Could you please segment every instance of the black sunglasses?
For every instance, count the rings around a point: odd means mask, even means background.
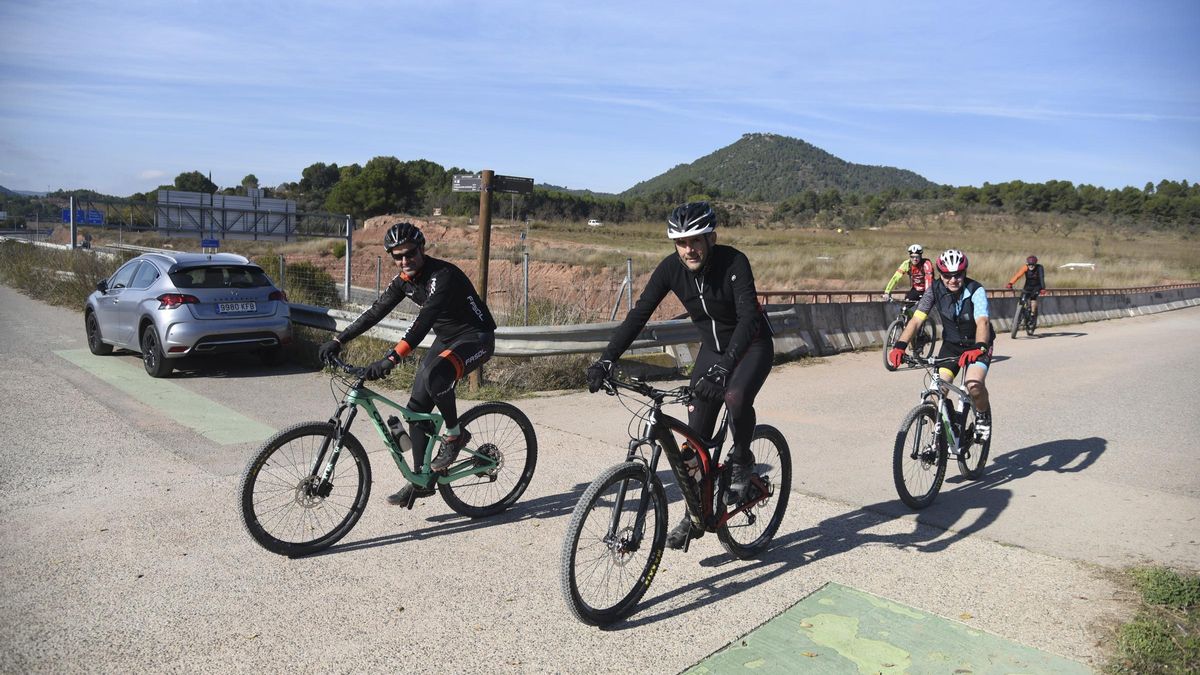
[[[965,278],[965,272],[957,272],[951,274],[941,273],[941,278],[944,280],[961,279]]]
[[[394,250],[390,252],[391,256],[394,260],[400,260],[404,259],[413,260],[420,254],[420,248],[414,248],[407,251]]]

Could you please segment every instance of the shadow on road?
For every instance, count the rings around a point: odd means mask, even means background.
[[[1087,333],[1077,332],[1067,332],[1046,332],[1036,333],[1032,336],[1027,336],[1030,338],[1035,339],[1061,337],[1068,337],[1075,338],[1087,336]]]
[[[587,484],[578,485],[570,492],[551,495],[528,501],[519,501],[506,511],[493,516],[473,519],[454,513],[439,514],[426,519],[431,525],[423,528],[407,530],[393,534],[339,544],[306,557],[322,556],[463,533],[484,528],[532,519],[550,519],[570,515]],[[399,507],[383,504],[382,508],[398,509]],[[434,496],[425,499],[439,499]]]
[[[608,628],[613,631],[638,627],[719,601],[765,582],[784,569],[844,553],[863,546],[880,545],[907,548],[926,553],[937,552],[990,526],[1010,502],[1013,493],[1002,485],[1038,472],[1075,473],[1089,468],[1106,449],[1107,443],[1104,438],[1092,437],[1081,439],[1067,439],[1038,444],[1003,454],[990,464],[980,481],[968,481],[957,476],[946,481],[961,486],[941,492],[933,505],[916,513],[916,528],[902,533],[880,533],[870,531],[912,513],[899,499],[869,505],[828,519],[811,528],[778,536],[764,554],[748,565],[734,565],[738,562],[724,553],[699,560],[701,566],[730,569],[666,593],[644,599],[640,609],[629,621]],[[677,558],[678,554],[668,550],[664,566],[688,563]],[[794,492],[790,508],[801,508],[799,494]],[[669,601],[687,596],[690,600],[681,606]],[[972,516],[973,520],[955,529],[957,522]],[[956,470],[952,462],[947,471]]]

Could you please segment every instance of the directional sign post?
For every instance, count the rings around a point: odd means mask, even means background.
[[[452,192],[480,192],[482,189],[482,177],[473,175],[453,175]]]
[[[533,179],[529,178],[501,175],[494,175],[493,188],[495,192],[515,194],[530,194],[533,190]]]

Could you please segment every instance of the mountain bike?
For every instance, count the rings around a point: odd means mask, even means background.
[[[941,366],[956,362],[956,356],[933,359],[917,358],[905,355],[904,361],[926,370],[924,390],[920,394],[921,402],[908,413],[902,422],[896,436],[893,455],[893,477],[897,491],[903,502],[913,509],[922,509],[932,504],[942,486],[949,457],[956,458],[960,474],[970,480],[980,479],[989,453],[991,438],[979,444],[975,437],[975,407],[968,392],[964,389],[966,368],[962,368],[959,375],[961,386],[942,378],[939,370]]]
[[[889,298],[887,303],[898,306],[898,314],[891,324],[887,328],[885,344],[883,350],[883,357],[885,368],[889,371],[897,370],[888,360],[888,353],[899,338],[911,317],[907,311],[918,302],[906,300],[898,302]],[[931,320],[927,318],[920,326],[910,341],[909,350],[913,356],[927,358],[932,355],[936,342],[936,334]]]
[[[790,493],[791,460],[787,442],[777,428],[757,424],[752,435],[751,449],[756,465],[748,494],[740,504],[725,506],[723,496],[729,485],[728,467],[720,461],[728,426],[727,411],[714,438],[706,439],[680,419],[662,413],[663,404],[686,403],[693,397],[687,386],[663,391],[637,379],[624,381],[609,377],[604,387],[608,394],[620,396],[623,389],[649,400],[628,408],[634,413],[630,428],[641,424],[640,436],[632,431],[625,461],[607,469],[588,486],[574,509],[563,544],[560,576],[562,592],[575,618],[592,625],[608,625],[631,614],[654,578],[663,555],[667,533],[668,508],[664,489],[656,470],[664,454],[692,518],[706,532],[715,532],[724,549],[737,559],[751,558],[766,549],[782,522]],[[674,434],[678,434],[695,455],[689,467]]]
[[[239,491],[239,505],[245,527],[254,540],[271,552],[292,557],[316,552],[335,544],[355,526],[365,509],[371,488],[371,468],[363,444],[350,430],[360,407],[365,410],[404,478],[420,487],[435,486],[449,508],[472,519],[502,512],[518,500],[532,479],[537,459],[537,441],[531,421],[516,407],[504,402],[485,402],[460,415],[460,426],[471,434],[469,443],[443,474],[430,470],[431,459],[445,438],[440,435],[444,421],[440,413],[416,413],[364,386],[363,370],[335,358],[331,389],[339,403],[330,420],[296,423],[269,438],[243,471]],[[406,460],[411,442],[400,421],[422,425],[428,440],[420,467],[410,468]],[[385,426],[378,404],[395,409],[400,417],[392,416]]]
[[[1024,327],[1028,336],[1032,336],[1036,327],[1033,316],[1030,310],[1029,303],[1033,295],[1022,291],[1019,299],[1017,308],[1015,312],[1010,335],[1012,339],[1016,339],[1018,332]]]

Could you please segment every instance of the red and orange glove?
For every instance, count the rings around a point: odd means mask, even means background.
[[[908,346],[905,341],[896,341],[893,348],[889,352],[887,358],[890,365],[894,368],[900,368],[905,350]]]
[[[989,347],[987,343],[981,342],[977,342],[973,348],[961,354],[958,360],[958,364],[960,368],[965,367],[966,365],[974,363],[985,355]]]

